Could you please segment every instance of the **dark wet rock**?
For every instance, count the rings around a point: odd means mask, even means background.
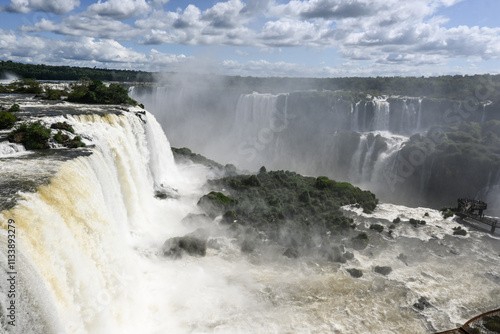
[[[365,249],[368,245],[369,243],[369,239],[367,234],[363,232],[364,233],[359,233],[358,236],[352,238],[351,240],[352,248],[356,250],[361,250]]]
[[[411,218],[409,222],[411,222],[409,223],[415,227],[426,225],[426,221],[424,220],[419,220]]]
[[[210,217],[214,218],[218,215],[222,214],[222,213],[232,209],[238,202],[238,201],[231,197],[227,196],[220,192],[213,191],[208,194],[201,197],[197,204],[200,208],[206,212]]]
[[[223,215],[221,222],[223,224],[231,225],[231,224],[236,222],[237,220],[237,215],[235,211],[233,210],[227,210]]]
[[[165,199],[172,198],[176,199],[180,197],[177,191],[177,190],[174,189],[170,187],[162,185],[155,185],[154,192],[154,196],[159,199]]]
[[[453,235],[465,236],[467,235],[467,231],[465,229],[461,229],[463,228],[459,226],[452,229],[454,230]]]
[[[426,308],[432,307],[432,306],[427,300],[425,297],[420,297],[417,303],[416,302],[413,306],[417,309],[421,311],[422,311]]]
[[[286,249],[286,250],[283,254],[283,256],[290,258],[299,258],[300,256],[300,255],[297,249],[293,247],[290,247]]]
[[[240,248],[242,252],[247,253],[251,253],[255,250],[256,246],[256,244],[254,240],[248,239],[244,239],[241,244],[241,246]]]
[[[408,261],[408,259],[406,255],[402,253],[401,253],[397,256],[397,260],[398,259],[403,262],[407,267],[408,265],[407,259]]]
[[[392,268],[388,266],[376,266],[374,269],[375,272],[382,275],[386,276],[390,274],[392,272]]]
[[[362,270],[354,268],[350,268],[345,270],[354,278],[359,278],[363,276]]]
[[[344,253],[343,256],[346,260],[350,260],[354,259],[354,254],[352,252],[348,252],[348,251]]]
[[[374,230],[380,233],[384,230],[384,226],[383,226],[379,224],[373,224],[370,226],[370,230]]]
[[[207,248],[215,249],[216,250],[220,250],[225,247],[226,243],[224,238],[220,238],[220,237],[218,238],[209,238],[207,241]]]
[[[75,132],[72,126],[66,122],[59,122],[51,124],[51,129],[64,130],[74,134]]]
[[[191,235],[187,235],[183,237],[176,237],[168,239],[164,244],[162,248],[164,255],[176,258],[178,258],[185,254],[196,256],[206,256],[207,243],[206,239],[204,239]]]

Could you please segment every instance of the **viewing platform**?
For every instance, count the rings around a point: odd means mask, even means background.
[[[478,221],[487,225],[491,226],[491,234],[494,234],[496,228],[498,223],[496,219],[491,218],[484,215],[483,211],[487,209],[487,203],[479,200],[468,199],[462,198],[458,198],[458,205],[456,214],[462,218],[469,218]]]
[[[489,334],[500,333],[500,309],[496,309],[479,315],[471,319],[462,326],[462,327],[455,329],[437,333],[438,334]]]

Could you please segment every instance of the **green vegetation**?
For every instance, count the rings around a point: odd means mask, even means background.
[[[442,214],[444,219],[451,217],[452,217],[456,214],[455,213],[456,208],[446,207],[444,207],[440,209],[441,214]]]
[[[410,218],[409,223],[415,227],[423,225],[426,225],[426,221],[424,220],[419,220],[412,218]]]
[[[67,101],[73,102],[95,104],[124,104],[137,105],[137,102],[129,97],[127,89],[120,85],[116,84],[105,85],[102,81],[96,80],[83,79],[79,81],[71,86],[71,93],[65,90],[53,89],[49,87],[45,88],[35,79],[20,79],[6,86],[1,86],[0,93],[34,94],[38,97],[48,100],[60,100],[67,95]],[[19,105],[13,105],[18,107],[11,111],[19,111]]]
[[[12,73],[25,78],[34,78],[38,80],[79,80],[80,78],[87,77],[93,80],[116,81],[126,82],[131,81],[154,81],[153,74],[139,71],[89,68],[81,67],[58,66],[23,64],[10,61],[0,61],[0,74],[3,72],[8,73]]]
[[[75,132],[72,126],[66,122],[59,122],[51,124],[51,129],[64,130],[69,132],[73,134],[75,133]]]
[[[446,203],[455,202],[457,194],[477,194],[485,184],[488,184],[490,175],[494,175],[500,168],[500,121],[492,120],[481,124],[473,122],[466,122],[453,126],[432,127],[425,136],[417,134],[411,137],[401,150],[401,161],[410,162],[420,158],[424,163],[414,163],[415,172],[401,184],[401,189],[416,184],[420,184],[424,174],[429,175],[427,182],[427,200],[432,203]],[[402,168],[403,164],[394,168]]]
[[[238,202],[237,200],[231,197],[227,196],[220,192],[213,191],[208,194],[201,197],[197,204],[206,211],[209,216],[213,218],[224,211],[232,209]]]
[[[454,227],[453,230],[454,230],[453,235],[458,235],[463,236],[467,235],[467,231],[461,228],[463,227],[459,226],[458,227]]]
[[[485,317],[484,322],[484,327],[490,331],[497,333],[500,333],[500,316],[493,316],[489,317]]]
[[[361,250],[365,249],[368,245],[369,243],[369,239],[368,235],[364,232],[361,233],[359,233],[355,238],[354,236],[351,240],[352,248],[356,250]]]
[[[62,100],[63,96],[67,96],[69,94],[67,91],[63,90],[48,88],[45,89],[45,94],[44,99],[49,100]]]
[[[54,141],[66,147],[71,148],[85,147],[87,145],[81,141],[81,137],[80,136],[76,136],[72,139],[67,135],[62,133],[62,131],[58,131],[53,137]]]
[[[215,77],[217,82],[222,82],[223,88],[243,92],[251,92],[257,90],[273,93],[287,91],[316,89],[333,91],[342,90],[341,95],[345,98],[360,99],[359,92],[363,92],[362,99],[367,93],[375,96],[386,95],[425,96],[429,98],[443,98],[461,100],[467,96],[476,96],[477,89],[483,89],[482,93],[488,94],[488,99],[494,101],[500,101],[500,90],[492,89],[500,85],[500,75],[462,75],[431,77],[379,77],[309,78],[250,77],[232,76],[198,75],[193,74],[191,78],[192,82],[213,82]],[[24,78],[34,78],[38,80],[78,80],[84,77],[94,80],[130,82],[153,82],[155,78],[155,73],[126,70],[120,70],[76,67],[22,64],[10,61],[0,61],[0,73],[12,73]],[[167,74],[165,78],[165,84],[173,84]],[[2,93],[2,86],[0,86],[0,93]]]
[[[224,166],[199,154],[194,153],[189,149],[184,147],[182,148],[176,148],[172,147],[171,149],[174,156],[174,159],[178,162],[183,162],[187,160],[213,168],[223,170]]]
[[[14,125],[16,121],[16,116],[11,113],[12,112],[4,111],[0,111],[0,130],[12,128]]]
[[[16,127],[16,129],[11,132],[8,137],[9,141],[17,143],[22,143],[26,149],[44,149],[48,148],[48,141],[51,135],[50,129],[44,126],[40,121],[37,121],[32,123],[22,123]]]
[[[383,232],[384,228],[384,226],[379,224],[371,224],[370,226],[370,230],[374,230],[380,233]]]
[[[13,82],[8,85],[3,87],[3,89],[0,93],[10,93],[31,94],[41,94],[43,91],[43,87],[39,82],[34,79],[21,79]]]
[[[16,112],[20,111],[20,107],[19,104],[14,104],[7,110],[10,112]]]
[[[128,96],[128,91],[123,87],[117,84],[111,84],[107,86],[98,80],[88,81],[90,80],[82,80],[72,86],[72,90],[66,99],[71,102],[97,104],[124,104],[137,105],[137,102]]]
[[[222,223],[230,225],[230,229],[238,234],[244,234],[245,228],[251,228],[250,235],[258,235],[253,229],[263,233],[271,240],[285,247],[293,247],[285,253],[290,257],[296,257],[298,245],[309,249],[315,245],[314,236],[325,237],[347,232],[351,227],[353,220],[344,216],[339,207],[348,204],[358,205],[369,211],[374,209],[378,201],[372,193],[362,190],[347,183],[333,181],[325,177],[305,177],[290,171],[275,171],[267,172],[265,168],[261,168],[258,175],[234,175],[215,180],[208,181],[212,188],[219,189],[225,189],[226,194],[214,191],[202,197],[198,204],[211,217],[223,214]],[[325,257],[337,261],[346,261],[340,251],[332,248],[324,251]],[[243,246],[247,250],[252,249],[255,240],[253,236],[250,242],[245,237]]]

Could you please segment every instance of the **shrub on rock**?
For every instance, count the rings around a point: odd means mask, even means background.
[[[4,129],[8,129],[13,127],[17,119],[15,115],[8,111],[0,111],[0,130]]]
[[[44,149],[48,148],[48,141],[51,135],[50,129],[44,126],[40,121],[37,121],[32,123],[24,123],[20,124],[17,128],[10,133],[8,137],[9,141],[17,143],[22,143],[26,149]]]

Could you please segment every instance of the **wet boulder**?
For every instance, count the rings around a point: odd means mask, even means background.
[[[165,256],[177,258],[181,257],[185,254],[193,256],[205,256],[207,247],[207,240],[203,236],[194,234],[190,234],[182,237],[176,237],[168,239],[163,245],[162,249]]]
[[[388,266],[376,266],[374,269],[375,272],[382,275],[386,276],[390,274],[392,272],[392,268]]]
[[[290,258],[298,258],[300,257],[300,253],[298,251],[295,247],[290,247],[286,249],[286,250],[283,254],[283,256]]]
[[[350,268],[345,270],[351,275],[351,277],[355,278],[359,278],[363,276],[362,270],[354,268]]]
[[[210,217],[214,218],[219,215],[227,211],[232,209],[239,202],[235,199],[230,197],[223,194],[224,193],[218,192],[213,191],[201,197],[197,204],[200,208],[206,212]]]
[[[425,310],[424,309],[432,306],[427,300],[426,298],[422,296],[422,297],[419,298],[418,302],[413,305],[415,308],[421,311]]]
[[[357,250],[361,250],[365,249],[368,245],[369,243],[369,239],[367,234],[363,232],[364,233],[359,233],[358,236],[352,238],[351,241],[351,245],[353,249]]]

